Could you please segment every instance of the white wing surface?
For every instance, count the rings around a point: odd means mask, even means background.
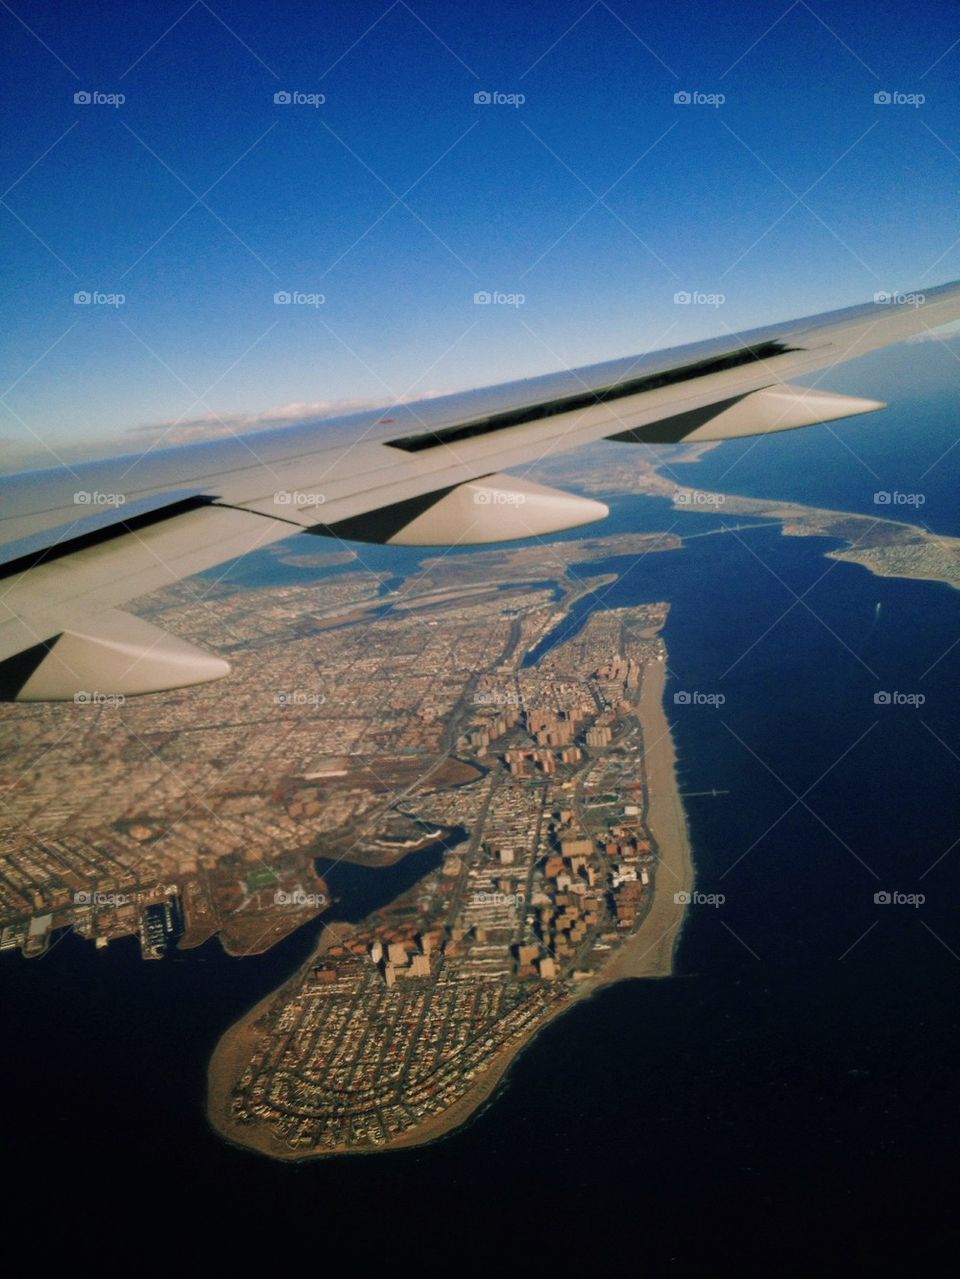
[[[608,512],[604,504],[501,473],[603,438],[652,444],[723,439],[791,429],[883,408],[880,402],[792,386],[790,381],[960,318],[960,282],[892,299],[664,351],[373,412],[121,458],[0,478],[0,699],[66,700],[87,692],[137,694],[199,683],[228,674],[228,664],[121,610],[129,600],[303,530],[351,540],[412,545],[469,545],[551,533],[600,519]]]

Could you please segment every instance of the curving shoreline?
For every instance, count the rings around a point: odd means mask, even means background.
[[[538,1023],[509,1044],[472,1083],[469,1091],[441,1114],[432,1116],[369,1153],[415,1146],[441,1139],[468,1121],[493,1094],[514,1061],[544,1026],[602,988],[623,979],[671,976],[686,908],[675,896],[693,890],[694,869],[685,814],[678,790],[675,748],[664,705],[666,663],[651,662],[646,666],[642,683],[639,714],[642,726],[648,795],[648,823],[660,854],[648,909],[636,932],[620,945],[607,963],[539,1019]],[[272,1129],[266,1125],[237,1123],[230,1110],[233,1083],[250,1058],[260,1017],[288,985],[295,983],[302,967],[229,1029],[217,1045],[208,1068],[207,1115],[212,1127],[230,1143],[276,1158],[300,1162],[345,1153],[345,1147],[316,1152],[295,1151],[274,1139]],[[310,964],[352,926],[333,924],[324,930],[319,946],[303,967]]]
[[[664,977],[672,975],[675,957],[687,908],[675,895],[692,893],[695,873],[686,815],[679,793],[676,765],[676,749],[665,707],[666,663],[651,663],[645,671],[641,693],[640,709],[648,787],[648,824],[660,853],[650,908],[636,933],[628,939],[602,970],[594,988],[625,978]]]

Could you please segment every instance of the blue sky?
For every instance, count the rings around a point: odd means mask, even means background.
[[[953,4],[835,3],[549,3],[448,5],[431,0],[313,4],[193,3],[58,5],[18,2],[0,9],[7,56],[0,92],[11,129],[2,157],[2,413],[0,436],[10,457],[115,438],[147,425],[219,415],[240,421],[287,406],[352,402],[472,386],[683,342],[869,299],[877,289],[916,288],[960,277],[960,13]],[[678,290],[723,295],[723,305],[675,305]],[[524,295],[522,305],[474,305],[476,291]],[[324,295],[322,305],[275,305],[280,291]],[[76,292],[125,296],[122,305],[74,303]],[[273,102],[276,93],[325,96],[323,104]],[[125,96],[123,103],[73,101],[77,92]],[[943,378],[956,373],[948,351],[939,364]],[[906,101],[875,103],[878,92],[899,93]],[[481,91],[514,101],[474,102]],[[676,93],[702,95],[707,101],[675,102]]]

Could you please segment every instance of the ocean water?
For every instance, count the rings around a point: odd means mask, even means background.
[[[900,519],[920,524],[940,534],[960,535],[960,505],[957,501],[957,469],[960,462],[960,402],[957,395],[957,340],[948,345],[932,341],[879,352],[809,379],[823,389],[885,401],[884,410],[802,430],[732,441],[703,455],[698,463],[674,468],[672,474],[688,483],[747,496],[787,499],[817,506]],[[890,503],[877,503],[877,494],[890,494]]]
[[[677,743],[682,791],[727,793],[686,799],[700,891],[725,901],[690,907],[673,980],[619,983],[552,1024],[523,1053],[495,1098],[463,1129],[425,1149],[288,1166],[231,1148],[208,1130],[203,1109],[206,1062],[222,1031],[309,954],[316,923],[258,959],[228,960],[214,942],[192,954],[143,965],[132,941],[98,952],[69,936],[40,961],[3,958],[9,1099],[4,1133],[16,1183],[12,1208],[43,1195],[63,1218],[102,1229],[113,1197],[135,1187],[153,1231],[194,1222],[209,1230],[266,1233],[280,1258],[323,1265],[331,1235],[346,1245],[353,1264],[453,1266],[464,1256],[501,1268],[515,1261],[633,1256],[641,1273],[666,1274],[707,1266],[766,1273],[850,1273],[876,1255],[909,1255],[924,1274],[940,1250],[958,1242],[952,1179],[957,1153],[956,1065],[960,1051],[960,850],[956,812],[960,594],[943,585],[876,579],[861,567],[824,560],[827,539],[784,539],[774,527],[692,539],[681,551],[577,566],[578,574],[623,570],[602,603],[613,606],[667,598],[668,710]],[[664,527],[665,501],[617,498],[610,530]],[[676,532],[700,532],[720,524],[715,517],[680,515]],[[675,693],[722,694],[722,705],[673,701]],[[875,902],[876,893],[925,896],[923,905]],[[599,601],[588,596],[571,619],[576,626]]]
[[[315,871],[326,882],[331,898],[331,908],[324,917],[324,922],[343,921],[357,924],[370,914],[402,896],[421,879],[441,866],[446,849],[456,847],[469,834],[464,827],[456,827],[444,838],[412,851],[391,866],[375,868],[351,863],[339,858],[316,858]]]

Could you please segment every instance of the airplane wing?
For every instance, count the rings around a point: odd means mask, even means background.
[[[94,693],[131,695],[196,684],[228,674],[229,664],[120,609],[124,602],[303,530],[343,539],[407,545],[465,545],[547,534],[605,517],[604,504],[501,473],[603,438],[651,444],[718,440],[796,428],[883,408],[879,402],[790,385],[790,381],[960,318],[960,281],[915,295],[879,295],[873,303],[664,351],[364,414],[113,459],[0,478],[0,700],[83,700]]]

